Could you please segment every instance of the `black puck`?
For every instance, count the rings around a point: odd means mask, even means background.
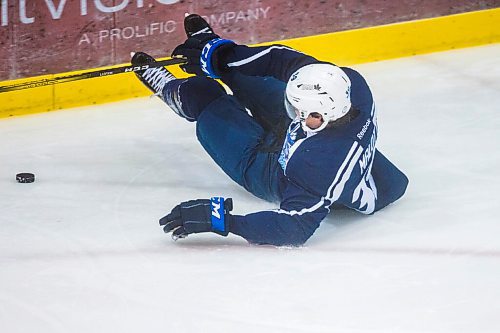
[[[16,178],[17,182],[22,183],[33,183],[35,180],[35,175],[31,173],[18,173],[16,176]]]

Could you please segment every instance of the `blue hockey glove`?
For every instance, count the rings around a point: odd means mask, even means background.
[[[172,237],[175,241],[179,238],[184,238],[193,233],[212,232],[225,236],[229,233],[228,227],[229,221],[228,222],[229,213],[232,209],[232,198],[225,199],[221,197],[213,197],[210,199],[200,199],[183,202],[172,209],[170,213],[159,220],[160,224],[163,228],[165,233],[172,232]]]
[[[197,14],[192,14],[185,17],[184,22],[184,28],[186,33],[187,39],[183,44],[177,46],[173,51],[172,56],[182,56],[188,59],[187,64],[179,66],[187,73],[199,75],[206,75],[213,78],[219,78],[220,72],[225,69],[220,60],[222,58],[225,51],[232,49],[235,43],[229,40],[221,39],[213,30],[209,24],[204,18]]]
[[[220,61],[222,54],[233,47],[236,44],[230,40],[222,39],[217,35],[212,33],[203,33],[188,38],[184,43],[177,46],[173,51],[172,56],[182,56],[187,58],[187,63],[179,67],[187,73],[199,75],[205,75],[214,78],[219,78],[221,72],[225,69],[223,64]]]

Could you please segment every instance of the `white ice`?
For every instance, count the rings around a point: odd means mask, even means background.
[[[254,247],[235,235],[225,238],[212,234],[194,235],[175,243],[158,225],[158,220],[180,201],[219,194],[234,197],[235,213],[244,214],[276,206],[252,197],[223,174],[195,140],[194,125],[181,120],[156,98],[143,98],[115,103],[0,120],[0,332],[429,332],[500,332],[500,197],[500,44],[478,47],[355,66],[369,81],[376,97],[381,132],[378,147],[409,176],[410,186],[402,200],[369,217],[352,212],[332,213],[303,248]],[[31,184],[16,184],[15,173],[34,172],[38,180]]]

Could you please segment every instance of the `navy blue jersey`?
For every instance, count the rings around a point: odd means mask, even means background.
[[[304,243],[313,233],[329,212],[333,204],[347,207],[365,214],[371,214],[402,196],[408,183],[407,177],[376,149],[378,131],[375,104],[369,87],[363,77],[353,69],[341,67],[351,80],[351,102],[358,116],[344,125],[326,128],[316,133],[304,131],[297,119],[290,124],[279,159],[280,169],[280,192],[282,198],[279,209],[254,213],[243,216],[234,215],[230,222],[230,231],[243,237],[252,243],[280,245],[299,245]],[[224,59],[230,71],[236,71],[251,76],[271,76],[284,82],[299,68],[308,64],[319,63],[315,58],[281,45],[262,47],[237,46]]]

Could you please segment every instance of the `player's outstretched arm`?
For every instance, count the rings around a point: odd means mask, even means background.
[[[301,246],[311,237],[320,224],[321,220],[325,217],[322,214],[305,216],[293,215],[288,215],[279,211],[262,211],[243,216],[233,215],[231,221],[231,233],[241,236],[252,244],[282,246]]]
[[[174,240],[187,237],[189,234],[207,232],[213,232],[223,236],[233,233],[242,237],[253,244],[283,246],[299,246],[304,244],[312,235],[328,212],[327,205],[316,205],[297,210],[288,208],[286,204],[281,204],[282,209],[252,213],[244,216],[230,214],[232,207],[232,199],[226,199],[219,197],[208,199],[201,199],[186,201],[173,208],[171,212],[160,220],[160,224],[164,229],[164,233],[171,233]]]
[[[320,62],[315,58],[284,45],[272,44],[274,45],[253,47],[242,45],[236,45],[228,51],[224,53],[223,58],[219,59],[219,63],[223,64],[220,76],[229,75],[235,71],[251,76],[271,76],[286,83],[291,75],[298,69],[307,65]]]
[[[177,46],[172,53],[173,57],[181,56],[187,59],[187,63],[180,66],[186,73],[208,76],[214,78],[220,78],[235,71],[239,71],[246,75],[257,76],[271,76],[286,82],[292,74],[299,68],[306,65],[319,62],[317,59],[282,45],[274,45],[258,47],[250,47],[243,45],[238,45],[232,41],[220,37],[202,17],[196,14],[192,14],[185,17],[184,24],[187,38],[185,42]]]

